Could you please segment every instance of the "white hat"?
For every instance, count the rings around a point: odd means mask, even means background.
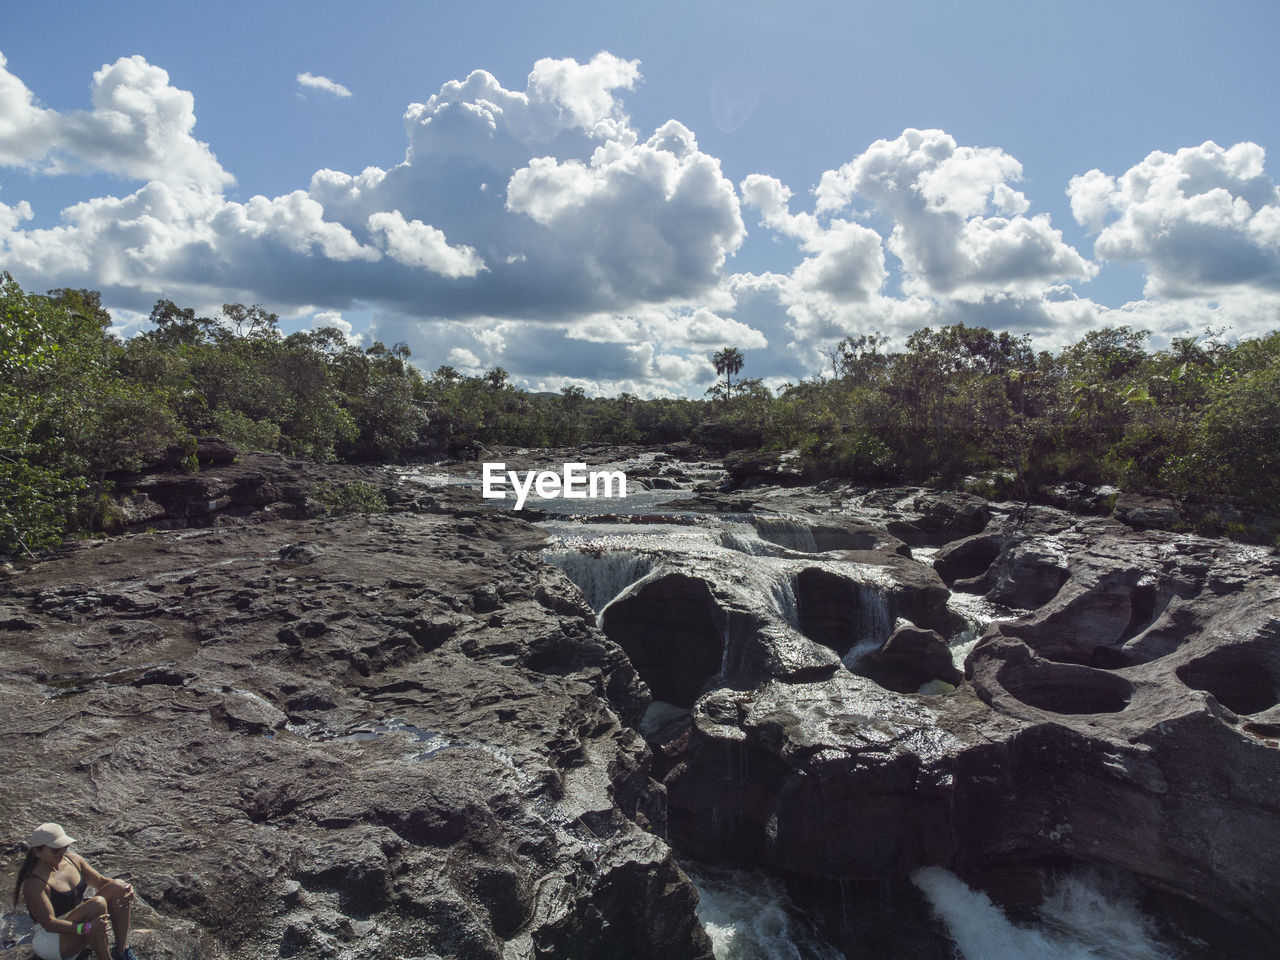
[[[29,847],[45,846],[56,848],[64,848],[76,842],[73,838],[69,837],[59,824],[50,822],[40,825],[29,837],[28,843]]]

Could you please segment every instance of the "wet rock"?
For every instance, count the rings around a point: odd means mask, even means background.
[[[897,628],[877,651],[867,658],[867,675],[889,689],[905,693],[914,693],[931,680],[940,680],[955,687],[963,680],[961,672],[954,665],[950,648],[944,638],[935,631],[904,624]]]
[[[775,485],[782,486],[797,486],[806,482],[806,475],[801,464],[798,451],[736,451],[725,456],[724,464],[733,489]]]
[[[122,523],[128,528],[132,529],[142,527],[153,521],[166,517],[166,509],[144,493],[131,496],[122,498],[117,501],[120,510]]]
[[[220,466],[234,463],[240,455],[240,448],[233,443],[218,437],[200,437],[197,441],[195,455],[201,466]]]
[[[711,454],[706,448],[687,441],[683,441],[666,445],[664,449],[666,454],[678,461],[689,462],[705,461],[711,459]]]
[[[289,563],[306,564],[315,562],[320,557],[320,549],[314,544],[305,542],[287,544],[279,549],[278,555],[282,561]]]
[[[969,494],[937,492],[922,492],[894,506],[901,511],[900,518],[887,520],[885,529],[911,546],[937,546],[982,532],[991,517],[986,500]]]
[[[656,699],[681,706],[690,706],[707,681],[720,670],[724,649],[724,617],[707,584],[698,578],[679,573],[672,573],[649,580],[605,609],[601,625],[607,636],[622,648]]]
[[[311,495],[315,486],[340,486],[359,480],[390,491],[391,476],[381,467],[361,467],[337,464],[316,465],[265,454],[238,451],[231,443],[215,438],[203,438],[197,453],[201,469],[192,474],[179,465],[180,457],[141,473],[119,473],[111,476],[117,504],[126,529],[131,532],[225,525],[241,525],[280,519],[309,519],[323,515],[326,509]]]
[[[997,534],[980,534],[955,541],[941,548],[934,558],[933,567],[948,587],[969,592],[985,593],[989,588],[988,571],[1003,547],[1004,539]]]
[[[769,605],[745,608],[726,584],[707,573],[711,598],[725,619],[725,662],[684,712],[645,727],[661,758],[673,840],[699,860],[762,865],[787,876],[793,896],[809,895],[830,918],[830,884],[901,884],[921,865],[940,863],[997,892],[1014,911],[1036,905],[1027,887],[1004,883],[1015,864],[1077,864],[1124,871],[1173,915],[1213,917],[1213,946],[1189,947],[1189,957],[1251,956],[1249,947],[1279,933],[1267,904],[1280,894],[1279,802],[1268,787],[1280,773],[1280,560],[1263,550],[1182,534],[1136,531],[1111,519],[1073,517],[1050,508],[995,504],[982,530],[939,550],[932,568],[882,548],[815,553],[807,567],[794,560],[795,624],[806,638],[849,666],[787,675],[764,651],[804,650],[794,631],[764,615]],[[958,676],[948,643],[958,636],[943,580],[1010,605],[986,630]],[[887,523],[909,497],[898,490],[856,495],[867,514],[841,500],[841,523]],[[811,510],[808,532],[830,523],[810,493],[774,490],[767,495],[772,511]]]

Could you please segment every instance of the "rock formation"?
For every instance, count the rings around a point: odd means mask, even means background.
[[[649,774],[650,752],[633,729],[649,699],[627,659],[594,628],[594,616],[560,572],[536,559],[544,536],[525,522],[470,509],[171,531],[77,544],[5,582],[0,618],[0,810],[13,835],[47,819],[64,823],[89,861],[134,882],[145,957],[411,957],[502,958],[594,956],[710,959],[709,942],[693,914],[696,895],[665,844],[665,801]]]
[[[1280,562],[1271,550],[1150,528],[1159,512],[1126,501],[1122,521],[912,489],[858,490],[834,481],[796,487],[784,461],[750,472],[751,489],[718,493],[693,449],[640,454],[592,450],[592,461],[631,455],[644,489],[700,486],[681,506],[700,514],[585,518],[581,527],[627,534],[547,552],[545,532],[462,489],[404,483],[376,468],[316,468],[251,455],[192,474],[134,478],[124,485],[144,534],[74,545],[1,583],[0,808],[14,835],[45,819],[64,823],[92,861],[135,882],[148,957],[710,958],[710,944],[694,913],[696,892],[672,856],[764,867],[777,874],[833,940],[862,955],[937,958],[951,949],[909,877],[921,866],[945,865],[1019,916],[1036,906],[1045,869],[1091,867],[1131,877],[1183,956],[1234,959],[1275,955],[1280,874]],[[384,488],[392,513],[339,519],[322,516],[310,480],[364,479]],[[547,450],[537,457],[552,466],[586,455]]]
[[[900,883],[922,865],[941,864],[994,891],[1014,911],[1034,906],[1033,868],[1081,865],[1120,871],[1139,880],[1150,899],[1200,919],[1168,936],[1182,939],[1189,956],[1263,956],[1280,930],[1273,907],[1280,892],[1280,620],[1280,560],[1264,549],[1183,534],[1135,530],[1109,519],[1084,519],[1047,508],[998,509],[989,520],[939,507],[923,514],[947,518],[936,526],[888,516],[894,503],[917,511],[929,494],[882,493],[845,502],[865,521],[867,501],[887,530],[939,537],[962,535],[916,569],[1013,610],[990,625],[968,658],[959,688],[936,696],[918,695],[913,685],[930,675],[950,686],[960,680],[939,657],[941,637],[956,634],[922,582],[907,603],[897,597],[912,580],[893,567],[880,593],[900,626],[879,648],[854,661],[829,638],[865,634],[853,565],[871,559],[856,552],[833,553],[795,577],[801,632],[844,657],[844,665],[824,676],[757,675],[712,678],[691,710],[689,726],[664,745],[672,838],[678,849],[699,859],[763,864],[789,878],[796,896],[830,919],[848,913],[848,891]],[[867,931],[845,929],[847,947],[867,949]],[[781,510],[788,498],[775,490],[766,503]],[[814,522],[832,523],[830,506]]]

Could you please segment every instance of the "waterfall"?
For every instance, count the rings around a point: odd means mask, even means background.
[[[646,576],[654,567],[653,559],[647,554],[630,551],[570,549],[547,549],[543,554],[544,559],[561,569],[582,592],[588,603],[598,613],[629,586]]]
[[[1157,939],[1151,923],[1142,916],[1127,891],[1094,871],[1080,871],[1059,877],[1039,910],[1041,923],[1036,927],[1015,925],[988,896],[967,886],[963,881],[942,867],[925,867],[912,874],[912,881],[925,894],[965,960],[1172,960],[1176,953]]]
[[[760,538],[791,550],[806,553],[818,553],[815,539],[809,525],[791,517],[762,515],[752,517],[751,522],[755,527]]]
[[[845,665],[856,672],[855,667],[858,661],[868,654],[880,648],[888,638],[896,625],[883,592],[872,584],[859,583],[856,587],[855,613],[852,644],[842,659]]]
[[[858,585],[857,644],[866,644],[880,647],[893,631],[895,624],[883,592],[873,585],[862,583]]]
[[[698,888],[700,896],[697,913],[711,939],[716,960],[844,960],[844,954],[818,939],[791,902],[780,881],[761,873],[683,864],[685,870]]]
[[[779,552],[777,544],[761,539],[752,528],[744,524],[734,524],[738,529],[725,529],[716,536],[715,542],[722,547],[752,556],[773,556]]]
[[[777,577],[772,587],[771,594],[776,609],[783,622],[792,627],[798,629],[799,621],[798,607],[794,584],[794,575],[788,572]]]

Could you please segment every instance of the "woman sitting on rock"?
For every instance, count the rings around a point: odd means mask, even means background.
[[[133,888],[122,880],[105,878],[77,854],[70,853],[67,848],[74,842],[57,823],[44,823],[33,832],[28,841],[29,851],[18,875],[14,893],[14,904],[21,893],[36,925],[32,943],[34,951],[41,960],[64,960],[75,957],[87,947],[92,948],[97,960],[138,960],[127,944],[130,921],[130,906],[134,899]],[[113,930],[116,944],[114,950],[108,951],[108,919]],[[84,898],[87,885],[96,888],[96,895]]]

